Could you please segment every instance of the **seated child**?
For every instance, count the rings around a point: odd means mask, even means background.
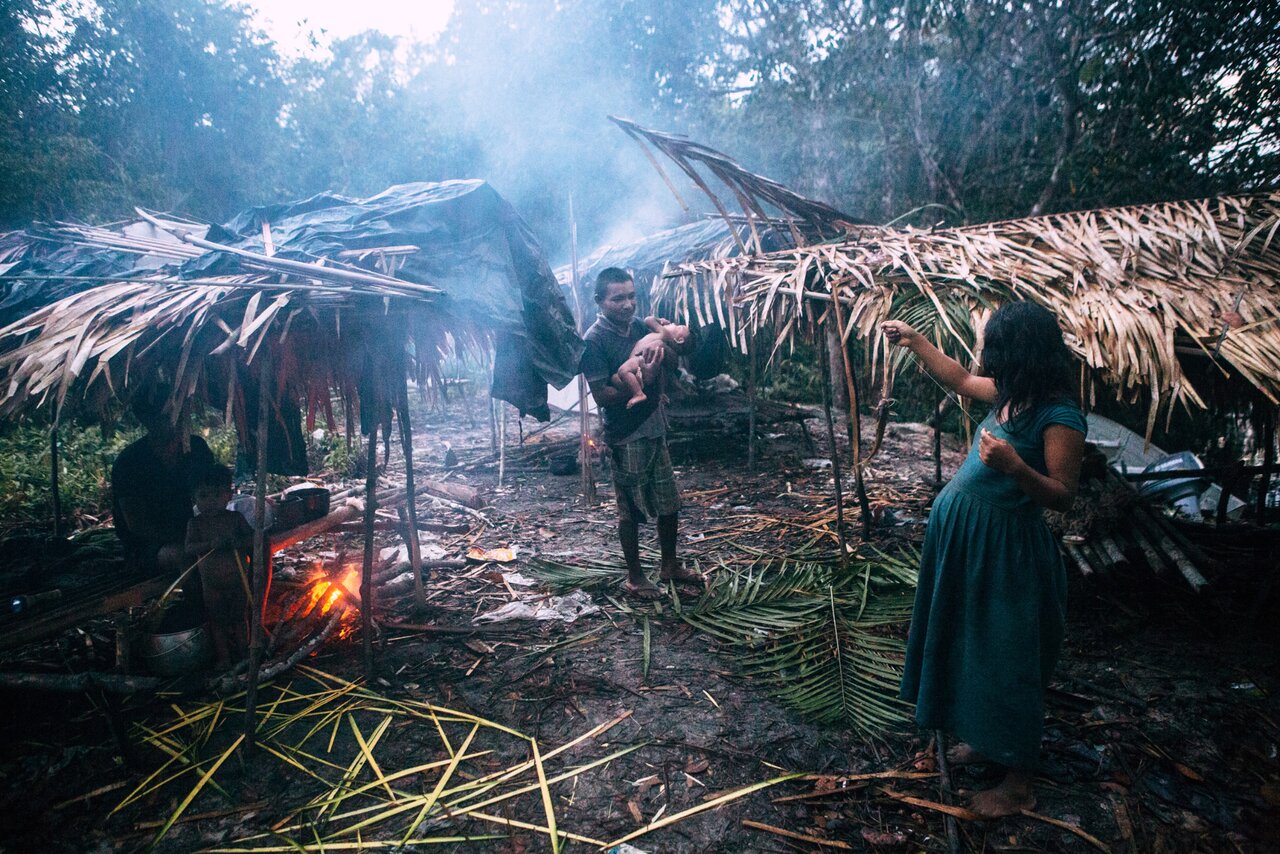
[[[648,399],[643,387],[650,383],[661,365],[662,359],[658,358],[649,363],[644,362],[642,353],[657,341],[673,347],[682,345],[688,337],[689,329],[687,325],[679,325],[650,316],[643,321],[651,332],[637,341],[629,358],[620,366],[611,379],[611,383],[618,389],[631,392],[631,397],[625,406],[630,409]]]
[[[214,465],[199,472],[193,477],[192,494],[198,513],[188,524],[184,551],[189,561],[199,561],[199,572],[210,635],[215,655],[215,666],[222,671],[246,656],[248,649],[248,622],[251,598],[248,575],[248,557],[252,548],[254,532],[241,514],[226,507],[232,496],[232,473],[226,466]]]

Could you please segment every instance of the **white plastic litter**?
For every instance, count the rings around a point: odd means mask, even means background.
[[[551,596],[544,599],[529,601],[520,600],[508,603],[492,611],[480,614],[473,618],[472,622],[477,624],[504,622],[514,620],[536,620],[540,621],[555,620],[567,623],[572,623],[581,617],[597,613],[601,610],[583,591],[577,591],[566,596]]]
[[[427,543],[425,544],[420,544],[419,552],[422,560],[438,560],[445,559],[448,555],[445,549],[437,544]]]
[[[538,584],[537,580],[529,578],[516,571],[502,573],[506,583],[514,587],[532,587]]]

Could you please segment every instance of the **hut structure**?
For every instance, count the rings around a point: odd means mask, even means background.
[[[157,385],[170,390],[165,409],[177,423],[201,403],[223,411],[257,459],[258,527],[254,555],[257,596],[265,596],[268,553],[263,526],[266,472],[296,473],[305,462],[300,429],[322,419],[337,428],[331,402],[337,400],[368,440],[365,553],[361,597],[367,667],[371,667],[372,531],[377,499],[375,452],[378,430],[388,437],[395,412],[406,457],[409,546],[419,594],[422,584],[414,517],[412,447],[406,382],[436,374],[444,353],[493,349],[493,395],[545,420],[547,383],[562,387],[575,375],[581,346],[567,305],[533,235],[512,208],[487,183],[472,180],[399,185],[364,200],[330,195],[246,210],[222,227],[139,211],[140,221],[123,227],[48,226],[0,239],[0,280],[6,285],[0,308],[12,322],[0,330],[0,415],[10,417],[44,407],[56,419],[71,412],[92,417]],[[262,650],[261,601],[255,610],[250,709]]]
[[[972,365],[981,353],[978,331],[991,311],[1009,300],[1033,300],[1054,311],[1081,366],[1081,389],[1091,403],[1105,387],[1123,400],[1147,404],[1146,434],[1178,406],[1198,410],[1222,402],[1253,413],[1264,460],[1247,473],[1259,475],[1259,515],[1275,465],[1275,429],[1280,393],[1280,191],[1057,214],[963,227],[926,230],[860,223],[745,170],[727,156],[686,139],[615,119],[662,173],[650,147],[668,158],[708,197],[726,223],[741,217],[756,235],[771,227],[789,233],[793,246],[684,262],[660,280],[665,286],[654,298],[673,302],[680,317],[721,324],[741,352],[752,353],[763,335],[773,355],[796,335],[826,337],[834,371],[839,359],[848,396],[855,479],[868,535],[863,466],[876,450],[863,451],[857,389],[871,386],[878,394],[877,413],[883,425],[895,374],[909,354],[887,352],[877,328],[885,319],[904,319],[926,332],[943,350]],[[865,376],[856,376],[849,352],[855,342],[866,350]],[[740,212],[733,214],[711,185],[719,181]]]

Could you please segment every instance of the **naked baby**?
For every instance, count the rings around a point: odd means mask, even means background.
[[[188,524],[185,549],[188,559],[199,562],[199,572],[210,635],[215,654],[215,668],[225,670],[243,658],[248,653],[248,630],[250,591],[246,568],[255,533],[241,514],[226,507],[232,496],[232,473],[226,466],[214,465],[193,477],[193,498],[199,512]]]
[[[614,386],[632,394],[625,407],[632,408],[648,399],[644,389],[648,385],[661,367],[662,358],[667,346],[676,347],[683,345],[689,334],[688,326],[675,324],[650,315],[643,322],[652,331],[637,341],[629,357],[618,369],[610,381]],[[659,357],[646,364],[642,354],[657,341],[665,345],[659,352]]]

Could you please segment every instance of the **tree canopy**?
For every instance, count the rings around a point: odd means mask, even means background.
[[[956,224],[1123,203],[1156,201],[1274,186],[1280,177],[1280,20],[1255,2],[918,0],[485,0],[457,5],[448,27],[435,42],[411,42],[372,32],[337,41],[313,56],[287,60],[240,5],[214,0],[9,0],[0,11],[0,223],[12,228],[36,219],[107,220],[127,215],[134,203],[222,220],[243,206],[328,191],[367,195],[395,182],[483,176],[509,198],[553,252],[565,249],[568,196],[572,195],[586,245],[676,223],[681,215],[643,158],[605,119],[610,112],[690,135],[736,156],[744,165],[869,220]]]

